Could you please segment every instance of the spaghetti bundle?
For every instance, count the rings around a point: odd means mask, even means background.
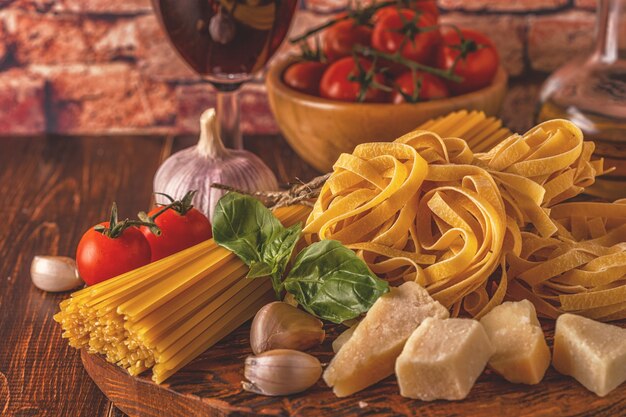
[[[625,237],[612,229],[620,230],[626,219],[626,212],[619,209],[600,209],[595,214],[586,203],[560,203],[580,193],[603,171],[602,160],[590,161],[594,144],[584,141],[580,130],[568,120],[553,120],[537,126],[524,135],[511,135],[488,152],[475,154],[464,140],[452,137],[443,138],[432,132],[416,130],[390,143],[360,144],[351,155],[343,154],[334,166],[334,172],[322,189],[304,231],[310,239],[336,239],[358,252],[373,271],[392,280],[414,280],[426,287],[434,298],[451,308],[454,314],[465,313],[479,318],[508,296],[513,299],[523,294],[537,303],[541,314],[552,316],[564,311],[572,311],[604,319],[615,318],[626,311],[626,273],[619,248]],[[541,282],[530,267],[566,251],[565,246],[579,248],[571,253],[587,253],[566,264],[573,268],[592,269],[605,279],[580,285],[582,272],[570,273],[567,284],[557,281],[569,270],[557,261]],[[551,252],[545,246],[538,252],[527,248],[536,239],[549,239],[556,249]],[[581,224],[593,225],[584,230],[594,230],[593,241],[587,242]],[[438,127],[439,132],[464,129],[450,125]],[[612,279],[607,278],[606,268],[611,269]],[[523,281],[525,277],[532,277],[532,282]]]
[[[463,138],[474,152],[482,152],[492,148],[508,137],[513,133],[508,129],[502,126],[502,121],[495,117],[490,117],[479,111],[474,111],[460,110],[425,122],[421,125],[417,127],[417,130],[426,130],[434,132],[443,137],[456,137]]]
[[[132,376],[152,368],[154,381],[160,383],[252,317],[261,307],[276,298],[269,279],[246,279],[248,267],[231,252],[219,246],[211,239],[181,252],[77,292],[61,303],[61,310],[55,317],[65,331],[63,335],[74,348],[87,348],[90,353],[104,354],[108,361],[127,369]],[[287,226],[304,220],[310,209],[303,206],[292,206],[276,210],[276,215]]]

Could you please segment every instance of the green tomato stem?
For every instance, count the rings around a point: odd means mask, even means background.
[[[412,61],[403,57],[398,53],[390,54],[375,50],[373,48],[356,45],[354,48],[356,52],[361,54],[365,57],[372,57],[381,58],[392,62],[401,64],[412,70],[418,70],[429,73],[454,82],[460,82],[464,79],[450,71],[429,66]]]

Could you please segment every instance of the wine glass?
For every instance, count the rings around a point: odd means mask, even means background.
[[[242,84],[250,79],[252,75],[262,69],[281,44],[288,31],[298,0],[152,0],[154,10],[169,40],[178,53],[193,70],[213,85],[217,92],[216,104],[221,136],[226,146],[236,149],[242,149],[242,141],[239,126],[239,103],[237,91]]]

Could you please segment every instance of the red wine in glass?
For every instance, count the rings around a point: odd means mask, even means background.
[[[237,88],[255,73],[262,69],[278,48],[287,34],[298,0],[152,0],[154,9],[164,31],[177,52],[192,69],[213,84],[217,90],[217,109],[222,138],[230,147],[241,148],[241,139],[239,131],[239,108],[236,93]]]

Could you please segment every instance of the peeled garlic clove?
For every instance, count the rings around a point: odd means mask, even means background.
[[[31,264],[31,278],[34,285],[40,289],[49,292],[59,292],[68,291],[84,284],[78,273],[75,261],[72,258],[60,256],[35,256]]]
[[[287,349],[278,349],[265,352],[256,356],[249,356],[245,362],[244,376],[250,382],[242,382],[244,390],[267,396],[276,396],[287,395],[302,392],[314,385],[319,379],[322,373],[322,368],[318,359],[306,353]]]
[[[256,314],[252,323],[250,335],[250,340],[252,351],[257,354],[274,349],[285,349],[304,350],[318,345],[323,342],[325,335],[322,322],[313,316],[287,303],[277,301],[266,305]]]
[[[332,342],[332,346],[333,352],[337,353],[345,344],[351,337],[356,329],[357,325],[354,325],[343,332]]]

